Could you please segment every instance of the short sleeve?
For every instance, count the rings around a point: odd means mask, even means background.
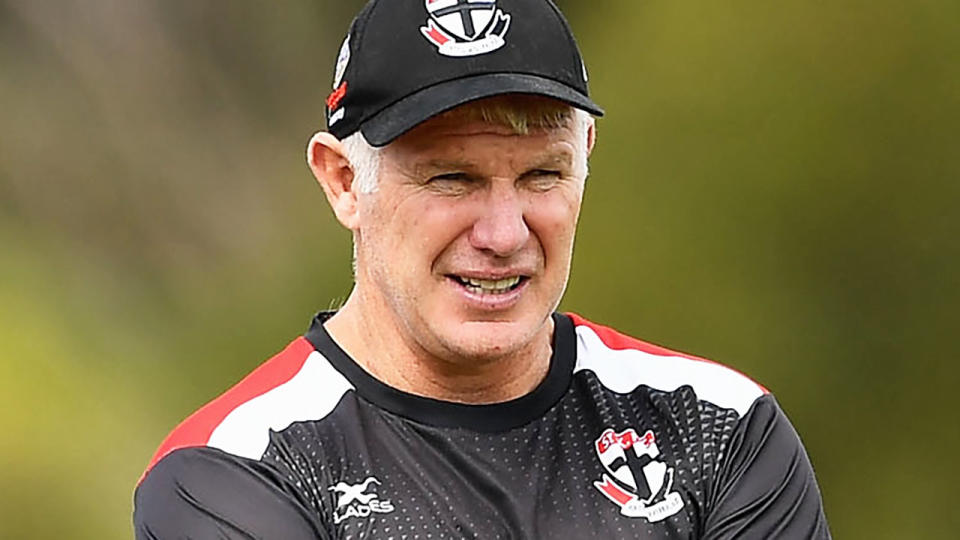
[[[155,465],[138,487],[135,494],[134,524],[136,540],[160,540],[187,539],[198,540],[245,539],[324,540],[328,538],[315,517],[287,486],[286,480],[268,466],[260,462],[234,456],[213,448],[186,448],[171,453]]]
[[[730,441],[708,509],[704,538],[712,540],[740,538],[815,539],[830,539],[830,534],[823,509],[821,496],[809,459],[795,430],[772,396],[766,395],[757,400],[742,419]]]

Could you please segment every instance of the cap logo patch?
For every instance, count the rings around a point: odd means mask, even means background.
[[[505,44],[504,37],[510,26],[511,16],[497,7],[496,0],[424,0],[429,15],[426,26],[420,27],[422,34],[437,47],[440,54],[451,57],[463,57],[476,56],[497,50]]]

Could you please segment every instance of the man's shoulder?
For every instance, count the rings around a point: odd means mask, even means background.
[[[757,399],[769,394],[768,390],[741,372],[715,361],[670,349],[632,337],[607,326],[590,321],[580,315],[568,313],[574,324],[577,342],[576,372],[588,371],[593,373],[605,387],[618,393],[628,393],[642,385],[659,391],[672,392],[684,386],[692,387],[699,398],[724,408],[734,409],[743,417]]]
[[[144,477],[162,459],[179,449],[208,446],[218,448],[239,456],[257,459],[268,441],[268,430],[281,423],[289,424],[303,416],[314,416],[317,411],[302,411],[297,396],[319,382],[332,382],[339,387],[337,377],[329,377],[327,364],[307,339],[299,336],[280,352],[261,364],[237,383],[189,416],[170,432],[158,448],[144,472]]]

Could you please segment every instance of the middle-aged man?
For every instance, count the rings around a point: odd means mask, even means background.
[[[550,0],[372,0],[356,18],[341,50],[327,112],[329,131],[316,134],[308,146],[308,162],[340,223],[352,232],[355,246],[355,287],[340,311],[319,314],[306,334],[179,426],[159,449],[136,491],[135,528],[140,539],[343,539],[828,538],[819,491],[802,444],[777,404],[763,387],[723,366],[638,341],[574,315],[555,313],[568,279],[574,238],[600,108],[588,97],[586,70],[565,20]]]

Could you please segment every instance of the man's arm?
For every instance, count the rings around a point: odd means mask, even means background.
[[[136,540],[190,539],[195,540],[245,539],[325,540],[329,537],[318,522],[318,516],[301,502],[279,473],[262,463],[234,456],[213,448],[188,448],[174,451],[156,464],[136,490],[134,518]]]
[[[809,459],[796,432],[771,395],[766,395],[756,401],[741,422],[730,441],[718,479],[706,523],[704,538],[712,540],[741,538],[814,539],[830,539],[830,534],[823,510],[821,497]]]

